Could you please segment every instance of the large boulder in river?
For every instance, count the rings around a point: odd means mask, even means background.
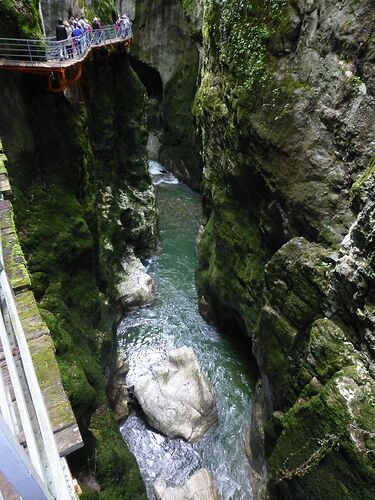
[[[117,285],[117,293],[123,309],[126,311],[151,303],[153,299],[154,280],[147,273],[145,268],[139,258],[135,256],[133,251],[129,251],[123,258],[121,263],[123,271],[120,276],[120,281]]]
[[[165,481],[158,482],[154,484],[154,491],[157,500],[190,500],[194,499],[215,500],[219,500],[219,496],[211,474],[207,469],[201,469],[188,478],[184,484],[178,487],[167,487]]]
[[[155,368],[152,373],[142,376],[135,384],[134,391],[150,425],[168,437],[182,437],[191,443],[200,439],[205,433],[217,420],[217,411],[212,386],[206,375],[202,371],[192,348],[184,347],[169,352],[167,359],[163,364]]]

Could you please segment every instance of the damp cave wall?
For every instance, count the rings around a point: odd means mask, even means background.
[[[145,498],[144,486],[135,461],[121,437],[107,397],[107,386],[116,357],[115,325],[120,311],[116,284],[123,279],[120,262],[125,251],[131,247],[138,254],[151,253],[156,247],[156,214],[154,194],[148,171],[146,144],[147,139],[146,114],[147,96],[125,53],[116,53],[109,58],[86,61],[81,84],[65,93],[47,93],[47,76],[0,72],[0,134],[8,160],[8,170],[12,187],[16,226],[31,277],[33,290],[42,316],[51,332],[64,387],[70,400],[85,443],[84,448],[70,457],[70,467],[79,478],[84,491],[83,498]],[[16,10],[12,1],[0,5],[0,36],[40,36],[37,2],[25,2]]]
[[[202,193],[206,223],[199,242],[197,280],[201,298],[201,311],[228,329],[239,321],[244,324],[261,373],[254,406],[248,450],[252,463],[254,498],[348,499],[375,498],[373,486],[375,472],[373,431],[374,419],[374,257],[373,235],[374,211],[374,49],[375,4],[371,1],[272,1],[268,2],[227,0],[220,2],[204,0],[200,84],[193,108],[202,133],[203,176]]]

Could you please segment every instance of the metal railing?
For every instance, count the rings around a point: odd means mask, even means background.
[[[12,486],[23,498],[39,500],[64,500],[76,498],[74,488],[70,474],[66,472],[65,459],[60,457],[43,397],[37,378],[28,344],[18,313],[14,297],[4,265],[0,232],[0,345],[4,359],[8,382],[5,382],[0,366],[0,470]],[[20,441],[24,441],[27,451],[19,444]]]
[[[100,30],[94,30],[88,31],[77,37],[72,36],[65,40],[58,41],[48,38],[36,40],[30,39],[0,38],[0,59],[4,59],[8,61],[15,61],[31,63],[60,61],[83,58],[92,47],[98,46],[102,46],[123,40],[129,40],[132,36],[132,31],[130,27],[110,25],[102,27]]]

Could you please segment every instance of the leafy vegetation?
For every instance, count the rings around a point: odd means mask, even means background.
[[[219,2],[215,4],[219,11],[219,26],[215,28],[220,30],[219,41],[219,62],[223,72],[234,74],[238,90],[242,92],[249,92],[254,86],[261,87],[266,85],[270,77],[267,53],[267,44],[282,19],[284,8],[287,2],[283,0],[275,0],[246,2],[242,0],[229,0],[224,2]]]

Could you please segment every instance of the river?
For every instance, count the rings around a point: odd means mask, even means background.
[[[153,304],[142,308],[127,316],[118,327],[119,345],[125,352],[129,361],[128,386],[134,385],[137,378],[165,359],[167,351],[185,345],[193,348],[205,372],[213,384],[220,419],[197,444],[189,444],[180,439],[169,439],[147,428],[145,423],[138,415],[131,415],[121,427],[122,435],[138,462],[150,499],[154,498],[152,486],[155,481],[163,479],[170,485],[180,484],[197,470],[204,467],[211,471],[222,499],[251,499],[250,468],[244,449],[244,440],[249,426],[251,406],[256,375],[250,359],[250,349],[245,349],[210,325],[201,317],[198,310],[194,276],[197,261],[196,252],[196,239],[201,220],[200,196],[178,181],[171,174],[161,173],[161,166],[155,162],[150,162],[160,213],[160,253],[144,262],[148,272],[155,281],[155,300]]]

